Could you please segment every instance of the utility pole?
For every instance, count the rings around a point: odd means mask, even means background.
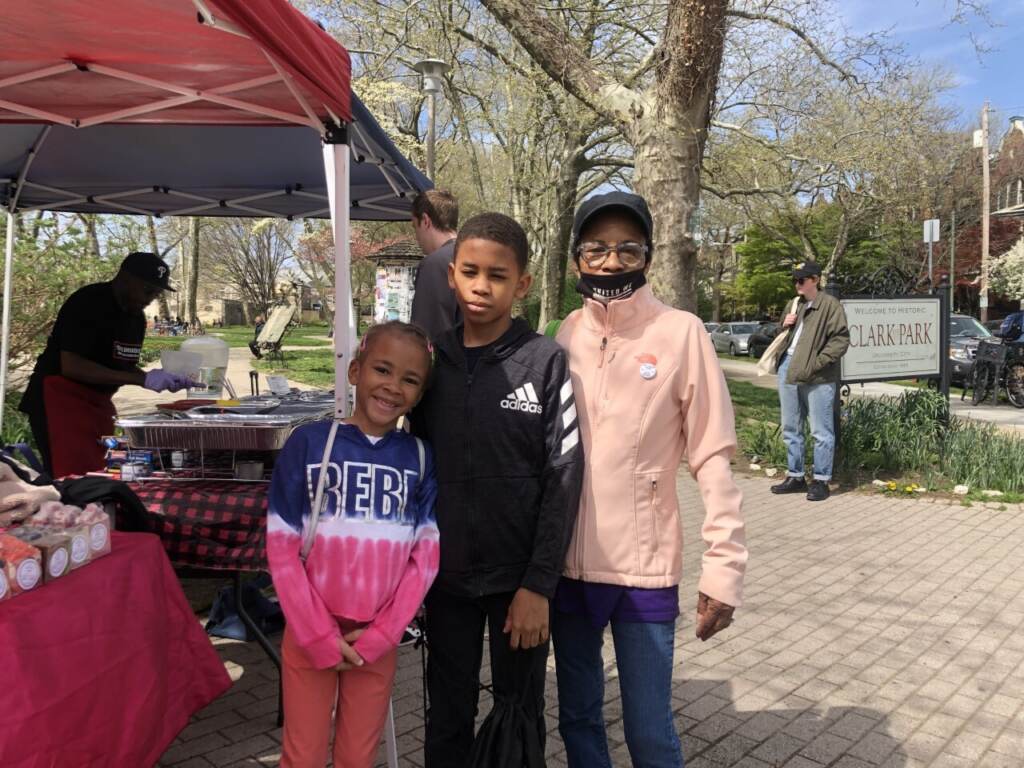
[[[443,91],[443,77],[452,68],[442,60],[429,58],[413,64],[413,69],[422,75],[421,90],[427,97],[427,142],[426,153],[427,175],[433,182],[435,170],[436,122],[436,96]]]
[[[990,207],[989,129],[989,104],[986,100],[981,114],[982,163],[983,184],[982,195],[981,270],[980,281],[980,310],[982,323],[988,321],[989,289]]]
[[[949,285],[950,291],[950,313],[955,312],[955,294],[956,289],[955,268],[956,242],[956,204],[955,200],[952,209],[950,247]]]

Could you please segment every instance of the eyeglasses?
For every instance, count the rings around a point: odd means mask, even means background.
[[[600,242],[587,242],[579,244],[578,253],[588,266],[595,269],[601,267],[613,251],[617,254],[619,262],[627,269],[634,269],[644,265],[646,261],[646,257],[650,249],[648,245],[629,241],[622,242],[614,245],[610,245]]]
[[[802,285],[806,279],[806,278],[802,277],[798,277],[793,279],[793,281],[795,285]]]

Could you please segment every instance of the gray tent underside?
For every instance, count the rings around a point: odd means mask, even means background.
[[[0,205],[7,210],[16,197],[15,212],[41,210],[87,213],[308,218],[330,218],[321,139],[311,128],[300,126],[195,125],[179,124],[111,124],[79,129],[30,123],[0,123]],[[400,153],[362,103],[352,95],[353,121],[347,128],[351,153],[351,220],[408,220],[414,194],[433,185]]]

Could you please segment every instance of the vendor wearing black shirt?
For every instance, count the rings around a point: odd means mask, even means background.
[[[111,398],[120,387],[129,383],[156,391],[176,391],[189,384],[188,380],[161,370],[143,372],[138,365],[147,326],[142,310],[165,290],[171,290],[168,265],[155,254],[135,251],[126,257],[113,281],[85,286],[71,295],[62,306],[45,348],[37,361],[19,408],[28,415],[32,431],[47,470],[56,477],[81,473],[102,467],[103,452],[98,439],[111,431],[115,414]]]

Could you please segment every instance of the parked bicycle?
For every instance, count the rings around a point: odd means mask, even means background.
[[[978,405],[991,398],[998,405],[1000,391],[1004,392],[1008,401],[1017,408],[1024,408],[1024,343],[982,340],[979,344],[973,372],[965,388],[964,395],[970,390],[973,405]]]

